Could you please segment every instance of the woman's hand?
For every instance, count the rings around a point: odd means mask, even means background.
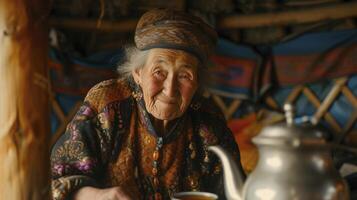
[[[121,187],[114,187],[105,189],[101,189],[87,186],[80,189],[74,194],[73,199],[74,200],[92,200],[90,199],[97,200],[133,200],[124,191]]]

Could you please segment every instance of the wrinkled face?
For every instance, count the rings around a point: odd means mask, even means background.
[[[198,78],[197,76],[198,60],[195,56],[180,50],[156,48],[150,50],[146,63],[144,67],[133,72],[134,79],[141,87],[143,91],[143,96],[147,111],[156,118],[162,120],[172,120],[181,116],[186,110],[190,104],[192,98],[198,87]]]

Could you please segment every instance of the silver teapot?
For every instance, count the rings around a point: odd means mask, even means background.
[[[286,118],[287,123],[273,125],[265,127],[258,136],[253,138],[253,142],[257,145],[259,153],[259,159],[256,167],[245,182],[243,171],[236,164],[229,154],[224,149],[219,146],[210,146],[209,150],[215,153],[220,159],[223,166],[225,193],[228,200],[345,200],[349,199],[349,191],[346,183],[335,168],[330,154],[331,146],[323,138],[323,132],[316,130],[311,127],[298,126],[293,123],[293,118],[292,107],[285,104]]]

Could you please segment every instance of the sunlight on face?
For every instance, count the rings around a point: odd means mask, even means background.
[[[134,79],[141,87],[143,91],[143,96],[145,103],[148,112],[156,118],[162,120],[172,120],[181,116],[186,110],[190,104],[192,98],[198,87],[197,72],[198,64],[198,60],[195,56],[180,50],[156,48],[150,50],[147,61],[144,67],[133,72]]]

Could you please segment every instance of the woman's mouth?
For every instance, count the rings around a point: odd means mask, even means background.
[[[175,98],[163,97],[159,97],[156,99],[166,104],[177,104],[177,99]]]

